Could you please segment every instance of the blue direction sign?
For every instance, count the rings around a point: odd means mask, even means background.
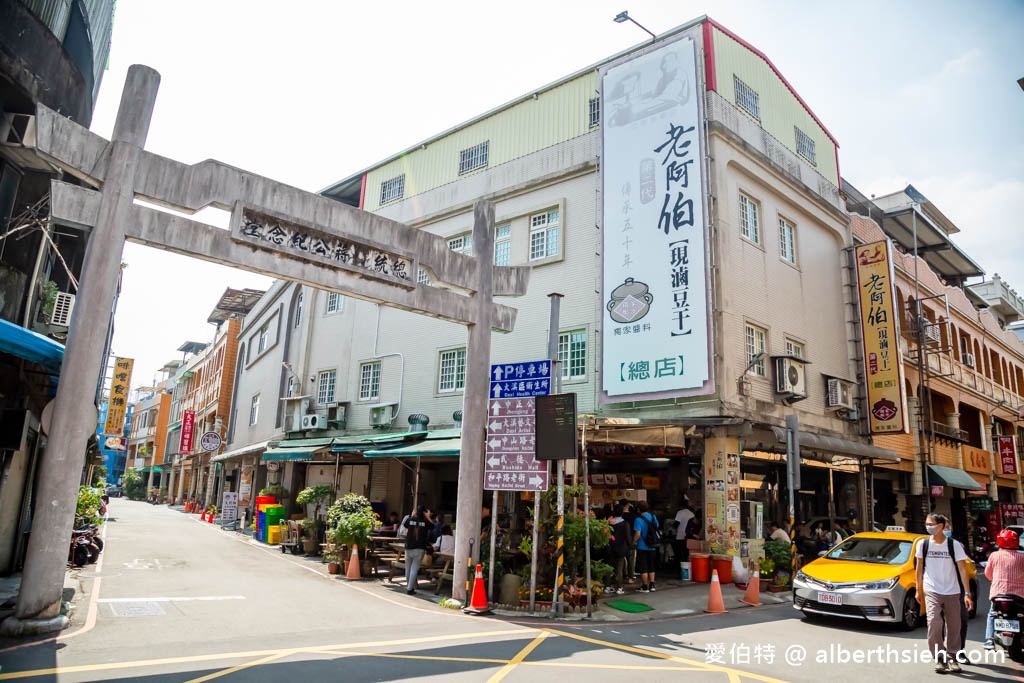
[[[546,395],[550,394],[551,386],[551,365],[549,360],[516,363],[496,364],[491,366],[490,383],[490,398],[494,399],[509,398],[517,398]]]

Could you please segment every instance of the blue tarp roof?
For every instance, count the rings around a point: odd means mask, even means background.
[[[0,319],[0,352],[8,353],[41,365],[54,372],[59,372],[64,353],[64,345],[6,320]]]

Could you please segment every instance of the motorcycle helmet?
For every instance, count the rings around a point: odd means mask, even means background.
[[[1014,550],[1019,548],[1019,538],[1017,533],[1009,529],[1005,529],[998,534],[997,539],[997,545],[1001,548]]]

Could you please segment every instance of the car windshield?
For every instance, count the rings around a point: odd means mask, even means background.
[[[877,538],[863,538],[851,537],[824,555],[829,559],[895,565],[904,564],[910,557],[912,546],[911,541]]]

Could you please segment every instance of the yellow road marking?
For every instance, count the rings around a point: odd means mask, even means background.
[[[250,662],[226,669],[209,675],[190,680],[186,683],[200,683],[224,676],[255,666],[266,664],[286,657],[295,653],[291,651],[285,651]]]
[[[0,680],[85,672],[149,667],[162,665],[264,657],[286,652],[292,654],[305,652],[314,653],[320,650],[341,649],[356,647],[381,647],[453,640],[509,635],[522,635],[535,629],[521,628],[482,632],[469,632],[465,633],[362,643],[348,643],[281,650],[263,650],[234,652],[145,660],[86,665],[82,665],[0,673]]]
[[[592,638],[574,633],[548,628],[542,629],[553,634],[575,639],[624,651],[686,664],[705,671],[714,671],[727,674],[731,683],[739,683],[741,678],[748,678],[769,683],[789,683],[784,680],[744,671],[675,656],[655,651]]]
[[[322,654],[331,654],[340,656],[359,657],[369,657],[403,659],[471,663],[502,664],[508,664],[510,660],[502,659],[475,658],[444,656],[416,655],[408,655],[389,653],[373,653],[345,650],[335,650],[337,651],[322,652]]]
[[[536,648],[550,633],[543,631],[540,634],[518,652],[505,666],[488,679],[488,683],[498,683],[502,680]]]

